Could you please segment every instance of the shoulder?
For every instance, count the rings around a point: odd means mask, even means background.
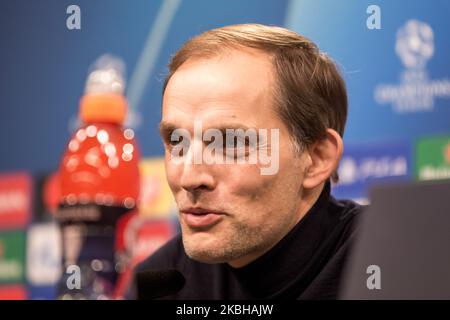
[[[330,196],[328,204],[328,213],[333,216],[336,221],[336,225],[339,226],[344,236],[349,237],[357,231],[358,222],[363,213],[367,208],[369,206],[359,204],[351,200],[338,200],[331,196]]]
[[[309,286],[299,298],[302,299],[337,299],[342,283],[343,272],[354,244],[358,236],[358,230],[359,220],[368,206],[362,205],[350,200],[340,200],[330,197],[328,209],[328,214],[334,218],[333,228],[329,236],[330,251],[326,262],[318,274]]]
[[[330,195],[329,200],[329,210],[339,213],[342,219],[343,218],[347,218],[351,219],[358,215],[366,209],[367,205],[362,205],[354,201],[345,199],[339,199],[339,200]]]
[[[190,259],[185,253],[182,241],[181,235],[178,235],[141,263],[134,269],[133,281],[127,298],[132,299],[137,298],[137,279],[136,275],[140,272],[145,271],[159,271],[172,269],[178,271],[184,276],[186,281],[184,286],[178,293],[162,297],[161,299],[209,299],[212,297],[221,297],[221,280],[223,277],[223,271],[220,264],[206,264]]]
[[[153,270],[156,271],[172,269],[178,269],[177,265],[183,256],[183,249],[181,237],[182,236],[178,235],[164,245],[154,253],[133,268],[131,279],[131,281],[125,294],[125,299],[134,299],[138,298],[137,291],[137,274],[143,271]]]
[[[169,241],[154,253],[139,264],[135,267],[135,272],[139,272],[145,270],[163,270],[167,269],[176,268],[183,258],[185,256],[182,241],[181,235],[178,235]]]

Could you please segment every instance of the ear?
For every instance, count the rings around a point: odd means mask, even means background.
[[[305,175],[303,182],[303,187],[307,189],[316,187],[329,178],[337,168],[343,152],[343,142],[341,137],[334,129],[327,129],[326,137],[316,142],[308,148],[308,151],[310,159],[310,165],[306,168]]]

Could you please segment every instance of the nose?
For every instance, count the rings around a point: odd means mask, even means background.
[[[214,189],[216,184],[215,179],[212,173],[211,166],[205,163],[201,157],[202,155],[202,146],[201,141],[197,143],[193,143],[189,149],[183,164],[183,170],[180,179],[180,183],[181,187],[187,191],[192,193],[202,191],[209,191]]]

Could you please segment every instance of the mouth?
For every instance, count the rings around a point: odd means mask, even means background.
[[[225,214],[222,212],[215,211],[214,209],[192,208],[180,210],[181,217],[188,226],[192,228],[206,228],[211,227],[216,224],[220,222]]]

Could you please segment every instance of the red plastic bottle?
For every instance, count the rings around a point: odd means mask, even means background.
[[[60,223],[63,237],[63,275],[59,289],[60,299],[109,299],[113,293],[118,271],[117,258],[114,251],[116,222],[126,213],[136,209],[139,195],[140,182],[138,165],[140,158],[140,153],[132,130],[123,128],[123,124],[127,113],[127,103],[123,94],[124,88],[124,81],[117,67],[117,62],[108,57],[102,57],[97,64],[97,69],[90,73],[87,83],[85,93],[80,102],[80,118],[83,124],[70,139],[62,159],[59,172],[61,197],[57,218]],[[77,283],[77,270],[81,279]]]

